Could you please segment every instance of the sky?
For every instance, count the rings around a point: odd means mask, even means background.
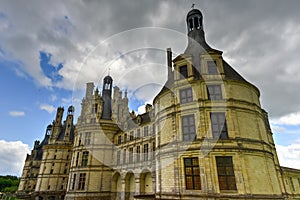
[[[127,90],[130,101],[130,108],[141,113],[145,103],[150,103],[162,86],[166,79],[166,48],[172,48],[173,58],[184,51],[187,41],[186,15],[194,2],[196,8],[202,11],[204,18],[204,28],[207,43],[214,48],[223,51],[223,58],[247,80],[260,89],[262,107],[268,112],[281,165],[300,169],[300,95],[299,91],[300,81],[300,15],[299,11],[300,1],[296,0],[249,0],[245,1],[235,0],[183,0],[121,0],[95,0],[61,1],[29,0],[25,1],[9,0],[0,2],[0,84],[1,94],[0,101],[0,174],[8,174],[20,176],[26,155],[32,149],[34,140],[42,140],[47,126],[54,120],[57,107],[64,106],[65,110],[71,105],[75,105],[75,117],[80,114],[80,103],[84,95],[85,84],[92,81],[101,90],[103,77],[109,73],[114,78],[114,83],[123,91]]]

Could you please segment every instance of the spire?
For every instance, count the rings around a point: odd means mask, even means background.
[[[111,120],[111,116],[112,112],[111,104],[112,86],[113,81],[112,77],[108,75],[103,80],[102,99],[103,97],[103,110],[101,119],[107,119]]]
[[[195,4],[193,4],[191,8],[193,9],[188,12],[186,19],[188,34],[188,46],[185,51],[186,54],[191,54],[200,53],[200,49],[205,50],[211,49],[211,47],[206,43],[205,39],[205,35],[203,27],[203,16],[200,10],[194,8]]]

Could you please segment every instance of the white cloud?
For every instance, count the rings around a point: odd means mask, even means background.
[[[25,112],[23,111],[9,111],[9,115],[15,117],[20,117],[25,116]]]
[[[52,114],[55,109],[55,107],[51,105],[47,104],[41,104],[40,107],[41,110],[44,110],[51,114],[51,112]]]
[[[21,176],[22,171],[27,153],[31,153],[28,145],[23,143],[20,141],[10,141],[0,140],[0,164],[1,162],[0,169],[0,174],[7,175],[14,175]]]
[[[292,113],[282,116],[282,117],[270,120],[272,124],[283,125],[300,125],[300,112],[295,112],[297,113]]]
[[[277,152],[280,164],[282,166],[294,168],[300,169],[300,141],[296,141],[298,142],[285,146],[281,145],[276,145]]]

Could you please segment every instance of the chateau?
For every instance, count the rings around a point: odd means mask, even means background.
[[[267,114],[261,107],[259,98],[260,92],[256,87],[247,81],[222,58],[222,52],[212,48],[205,41],[202,13],[195,8],[187,13],[188,44],[186,50],[172,60],[172,50],[167,48],[167,81],[161,90],[154,98],[153,105],[146,104],[145,113],[137,115],[133,112],[129,112],[127,92],[122,92],[117,86],[113,86],[113,78],[109,76],[104,77],[101,93],[92,83],[87,83],[85,96],[82,101],[81,113],[75,125],[73,121],[74,107],[70,106],[67,111],[67,118],[63,121],[64,108],[59,107],[54,121],[47,128],[43,142],[35,141],[31,155],[27,155],[17,196],[22,199],[51,200],[64,199],[68,200],[155,199],[193,199],[218,200],[241,199],[300,199],[300,170],[280,167]]]

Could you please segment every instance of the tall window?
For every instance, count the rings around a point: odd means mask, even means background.
[[[216,158],[218,177],[220,190],[236,190],[236,185],[234,171],[232,159],[232,157],[228,156],[217,156]]]
[[[211,100],[221,100],[222,98],[222,96],[221,85],[208,85],[207,88],[208,98]]]
[[[219,74],[216,61],[207,61],[208,73],[208,74],[213,75],[215,75]]]
[[[147,161],[148,159],[148,144],[144,144],[144,153],[143,151],[144,155],[144,161]]]
[[[184,165],[185,175],[186,189],[189,190],[200,190],[201,188],[200,173],[199,166],[199,162],[197,157],[192,157],[194,158],[184,158]]]
[[[134,132],[132,130],[130,133],[130,141],[134,140]]]
[[[137,138],[140,138],[141,136],[140,129],[137,129]]]
[[[120,144],[122,143],[122,136],[120,135],[119,134],[117,143]]]
[[[119,150],[117,153],[117,164],[119,165],[121,162],[121,152]]]
[[[126,149],[124,149],[123,154],[123,162],[125,165],[126,161]]]
[[[124,134],[124,143],[128,142],[127,141],[127,134]]]
[[[211,123],[213,138],[218,139],[228,139],[227,125],[226,122],[225,113],[211,113],[210,115],[211,119]]]
[[[145,126],[144,129],[144,137],[148,136],[149,132],[148,134],[148,126]]]
[[[79,158],[79,152],[77,152],[75,164],[76,168],[78,166]]]
[[[195,126],[194,115],[190,115],[186,116],[182,116],[182,129],[183,137],[183,141],[190,141],[195,140],[196,136]]]
[[[192,88],[188,88],[180,90],[180,101],[181,103],[185,103],[192,102],[193,101]]]
[[[130,164],[133,163],[133,148],[129,148],[129,162]]]
[[[87,166],[88,162],[89,151],[88,153],[88,151],[84,151],[82,154],[82,159],[81,166]]]
[[[92,113],[97,113],[98,109],[98,104],[93,104],[92,107]]]
[[[153,142],[152,145],[152,158],[154,161],[155,157],[155,142]]]
[[[155,134],[155,130],[156,132],[155,128],[155,124],[153,124],[152,127],[152,134]]]
[[[188,70],[187,65],[185,65],[180,67],[179,66],[180,79],[184,79],[188,78]]]
[[[78,142],[78,146],[80,146],[81,145],[82,133],[80,133],[79,136]]]
[[[137,146],[136,153],[136,161],[139,162],[140,160],[140,146]]]
[[[86,177],[86,173],[80,173],[79,175],[78,190],[84,190],[85,186]]]
[[[76,178],[76,174],[73,174],[73,178],[70,180],[72,180],[71,187],[70,189],[73,190],[75,189]]]
[[[85,144],[86,145],[90,145],[91,139],[91,132],[86,132],[85,139],[84,145]]]
[[[294,178],[290,177],[290,181],[292,190],[295,191],[294,182],[293,184],[293,179]]]

